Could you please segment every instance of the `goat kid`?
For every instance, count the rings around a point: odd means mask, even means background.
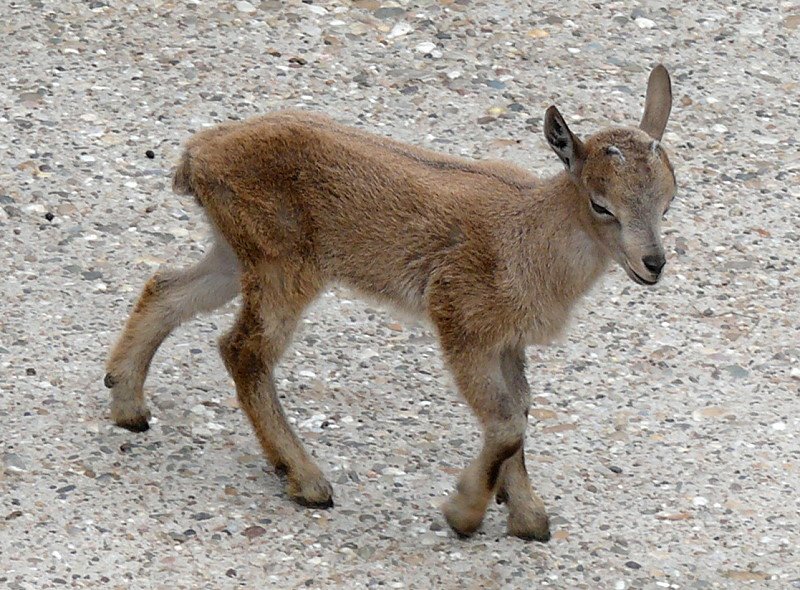
[[[447,365],[460,391],[482,423],[484,448],[465,470],[442,511],[456,533],[467,536],[479,528],[492,495],[508,505],[508,533],[527,539],[547,540],[551,534],[544,504],[531,486],[523,457],[530,394],[525,372],[525,346],[550,342],[564,329],[573,307],[615,260],[636,284],[655,285],[665,264],[659,224],[676,190],[674,173],[661,140],[671,108],[670,78],[660,64],[650,74],[640,128],[613,127],[580,141],[553,105],[545,112],[545,139],[564,164],[565,171],[543,181],[514,166],[497,162],[480,162],[442,155],[334,123],[326,117],[302,112],[279,112],[243,122],[227,123],[198,133],[189,140],[174,177],[175,192],[194,195],[211,223],[216,242],[203,260],[189,269],[159,271],[148,281],[108,361],[105,383],[112,391],[112,417],[117,424],[134,431],[147,430],[149,416],[142,388],[154,353],[173,329],[201,312],[212,312],[241,293],[243,302],[234,326],[219,342],[221,356],[236,385],[237,395],[269,460],[288,477],[287,495],[306,506],[331,507],[332,487],[287,422],[274,385],[273,370],[289,342],[302,312],[330,282],[338,282],[428,319],[436,329]]]

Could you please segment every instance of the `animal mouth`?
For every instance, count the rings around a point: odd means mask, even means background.
[[[646,279],[634,271],[626,261],[625,269],[630,277],[637,283],[641,285],[652,286],[658,282],[658,278],[654,280],[650,280]]]

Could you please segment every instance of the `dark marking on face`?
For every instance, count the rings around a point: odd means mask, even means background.
[[[518,451],[521,449],[523,442],[521,437],[519,440],[500,449],[495,459],[489,467],[487,478],[488,489],[493,490],[496,486],[503,463],[514,455]]]
[[[563,157],[563,160],[567,168],[571,167],[570,166],[570,158],[568,157]]]
[[[113,388],[117,383],[117,379],[112,375],[108,372],[104,377],[104,378],[103,382],[105,387],[109,389]]]

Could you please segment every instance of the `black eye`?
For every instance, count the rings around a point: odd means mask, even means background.
[[[613,214],[607,209],[596,203],[595,201],[591,200],[590,202],[592,208],[596,213],[600,215],[613,217]]]

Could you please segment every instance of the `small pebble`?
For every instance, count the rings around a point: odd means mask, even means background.
[[[412,32],[413,30],[412,26],[408,22],[402,21],[395,24],[390,32],[387,36],[387,39],[395,39],[406,35]]]
[[[638,563],[634,561],[627,561],[625,564],[626,567],[637,570],[641,568],[641,564]]]
[[[3,455],[3,467],[10,472],[17,473],[22,473],[28,470],[26,463],[17,453],[7,453]]]
[[[251,540],[266,534],[266,529],[258,525],[254,525],[248,527],[243,530],[241,534]]]
[[[236,2],[235,6],[238,11],[246,13],[250,13],[255,12],[256,9],[254,5],[249,2],[245,0],[241,0]]]

